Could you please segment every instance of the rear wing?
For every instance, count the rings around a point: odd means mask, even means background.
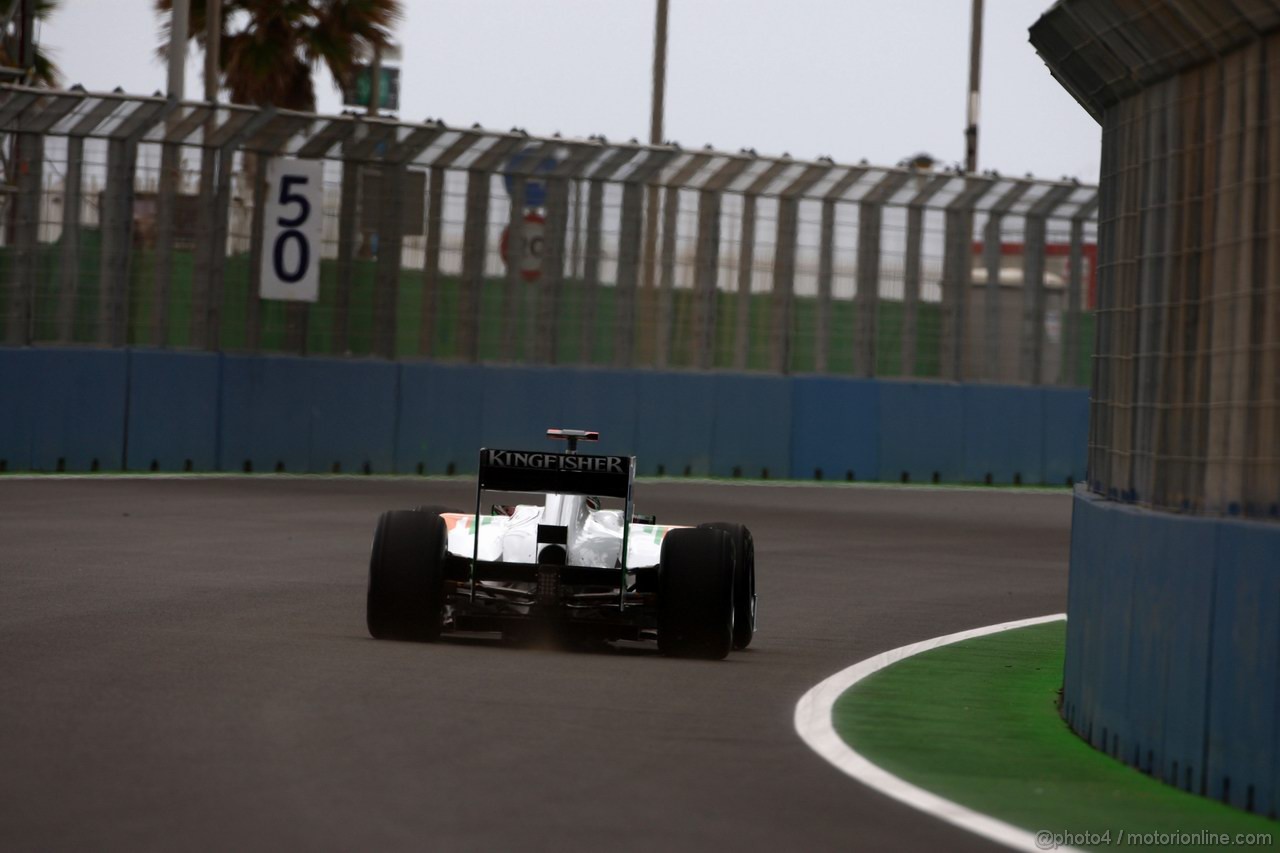
[[[592,431],[551,429],[547,433],[548,437],[569,440],[569,452],[563,453],[482,448],[479,456],[474,528],[475,533],[469,583],[471,600],[475,599],[475,570],[478,559],[480,517],[483,493],[487,490],[532,493],[570,494],[619,498],[625,501],[623,515],[618,608],[622,611],[626,606],[629,529],[633,516],[632,490],[635,470],[635,456],[592,455],[576,453],[577,440],[598,441],[598,433]]]
[[[590,495],[629,499],[635,464],[635,457],[495,449],[485,448],[480,451],[478,489],[516,492]]]

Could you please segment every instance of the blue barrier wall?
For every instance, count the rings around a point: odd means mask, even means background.
[[[1077,487],[1073,516],[1063,716],[1073,729],[1100,750],[1180,788],[1274,817],[1280,805],[1280,525],[1168,514],[1108,501]]]
[[[400,364],[400,395],[396,426],[396,472],[401,473],[444,474],[475,470],[480,430],[483,394],[481,376],[483,368],[472,365],[443,365],[422,362]]]
[[[714,408],[711,413],[710,446],[712,476],[724,477],[737,476],[766,478],[790,476],[792,426],[792,380],[778,376],[757,376],[722,374],[714,377]]]
[[[309,472],[385,472],[393,470],[399,370],[395,363],[368,360],[222,355],[219,415],[219,469],[226,470]]]
[[[473,365],[177,352],[172,350],[0,349],[0,461],[10,470],[88,470],[185,470],[328,472],[470,473],[480,446],[538,446],[546,426],[587,427],[602,432],[598,452],[635,454],[641,475],[850,480],[970,481],[1058,483],[1083,478],[1088,402],[1084,390],[725,373]]]
[[[1001,386],[963,385],[963,433],[964,449],[961,479],[971,482],[1016,483],[1043,483],[1045,429],[1044,420],[1045,394],[1027,394],[1021,387]]]
[[[129,354],[128,443],[124,467],[132,470],[205,471],[218,469],[219,390],[221,383],[222,358],[213,353],[174,353],[151,351],[134,351]]]
[[[880,388],[880,454],[879,479],[912,482],[961,482],[965,464],[964,387],[953,384],[886,382]],[[990,413],[993,424],[1008,424],[1007,414],[998,411]]]
[[[0,457],[6,470],[77,471],[121,469],[124,461],[130,353],[124,350],[52,349],[0,349]]]
[[[1083,389],[1043,388],[1042,393],[1043,460],[1042,465],[1043,482],[1056,484],[1085,481],[1085,464],[1076,449],[1087,446],[1089,431],[1089,408],[1087,392]]]
[[[794,478],[831,480],[878,480],[880,451],[879,390],[882,383],[871,380],[851,380],[822,377],[798,377],[792,381],[792,418],[791,471]]]

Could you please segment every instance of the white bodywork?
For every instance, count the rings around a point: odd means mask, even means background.
[[[537,529],[539,524],[565,526],[567,530],[567,565],[611,568],[619,565],[623,535],[623,510],[591,509],[585,496],[547,494],[545,506],[518,505],[512,515],[481,515],[479,521],[479,545],[477,559],[484,561],[499,561],[530,564],[537,562]],[[659,563],[662,540],[666,532],[678,526],[632,523],[629,530],[627,568],[653,566]],[[470,559],[475,551],[474,516],[469,513],[445,513],[443,517],[448,528],[448,552]]]

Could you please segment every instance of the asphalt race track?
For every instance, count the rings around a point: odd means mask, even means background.
[[[425,503],[467,507],[475,494],[467,481],[275,478],[177,479],[8,479],[0,489],[0,850],[436,849],[999,849],[850,781],[811,752],[791,729],[794,704],[803,692],[830,673],[879,651],[961,629],[1065,610],[1070,497],[1064,493],[642,483],[636,487],[639,510],[679,524],[732,519],[750,525],[756,538],[761,625],[752,649],[717,663],[667,659],[633,649],[593,654],[472,640],[423,645],[373,641],[363,623],[368,550],[378,512]]]

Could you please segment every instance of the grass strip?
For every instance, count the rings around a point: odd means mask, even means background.
[[[1053,622],[967,640],[907,658],[861,681],[839,698],[834,709],[834,723],[842,738],[870,761],[909,782],[969,808],[1031,831],[1051,833],[1071,845],[1094,849],[1222,849],[1220,844],[1195,844],[1212,834],[1229,836],[1231,845],[1250,843],[1237,835],[1262,834],[1270,838],[1259,849],[1272,849],[1280,839],[1279,823],[1170,787],[1099,752],[1072,733],[1059,716],[1056,705],[1062,678],[1066,623]]]

